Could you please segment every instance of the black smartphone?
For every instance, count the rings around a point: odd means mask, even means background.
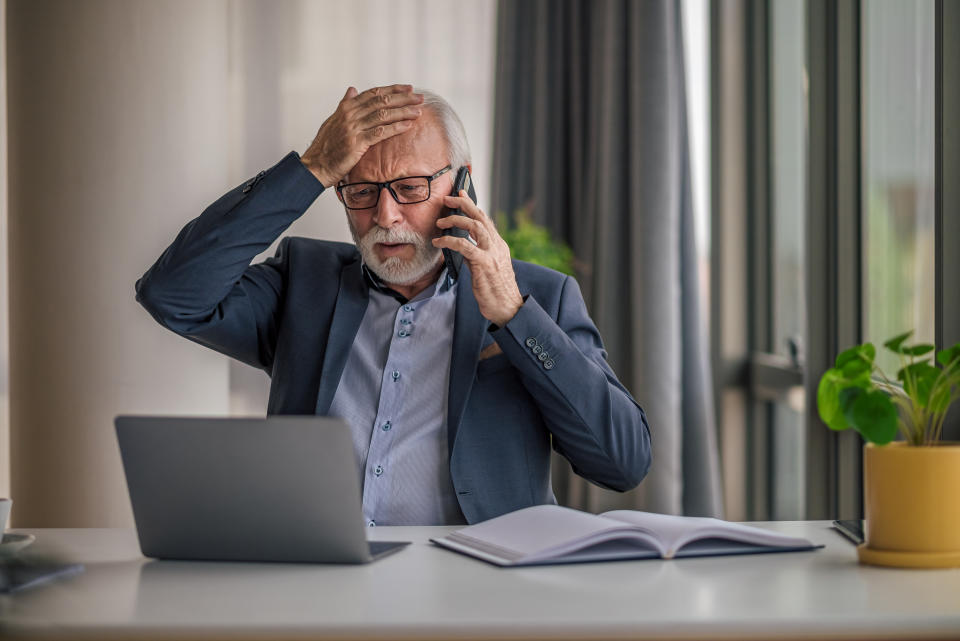
[[[463,166],[457,171],[451,196],[457,196],[461,190],[466,190],[472,201],[476,204],[477,200],[471,175],[467,167]],[[448,275],[456,279],[458,278],[463,259],[462,255],[458,252],[447,248],[443,248],[443,253]],[[442,235],[468,238],[469,234],[466,230],[456,227],[443,230]],[[454,215],[466,215],[459,208],[453,209],[448,208],[443,216]]]
[[[834,520],[833,527],[840,533],[856,545],[862,544],[865,540],[864,520]]]

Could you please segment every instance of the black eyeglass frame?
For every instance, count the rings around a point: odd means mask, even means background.
[[[444,174],[452,170],[452,165],[447,165],[442,169],[430,176],[406,176],[383,182],[364,181],[345,184],[339,184],[335,187],[340,200],[347,209],[352,210],[361,210],[375,208],[379,203],[380,194],[385,187],[393,198],[396,203],[401,205],[410,204],[417,204],[429,200],[432,194],[432,182]],[[393,183],[401,181],[413,179],[414,178],[422,178],[427,180],[428,192],[426,198],[414,201],[401,202],[392,187]],[[376,194],[376,199],[373,204],[365,207],[351,207],[347,205],[342,192],[344,188],[350,187],[356,185],[373,185],[377,187]]]

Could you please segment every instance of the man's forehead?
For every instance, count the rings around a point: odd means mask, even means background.
[[[371,147],[347,176],[350,181],[365,180],[375,180],[380,181],[408,175],[430,175],[441,169],[446,160],[447,154],[446,144],[442,131],[433,117],[426,112],[415,127],[409,131],[386,140]]]

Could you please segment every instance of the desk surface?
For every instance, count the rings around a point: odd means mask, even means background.
[[[438,527],[377,528],[370,530],[372,539],[414,541],[409,548],[367,566],[338,566],[151,561],[141,556],[133,530],[96,529],[28,530],[39,537],[34,552],[54,553],[87,565],[84,574],[0,599],[0,637],[112,639],[117,638],[340,638],[344,639],[535,638],[568,639],[634,638],[657,639],[702,638],[960,638],[960,570],[895,570],[857,565],[854,547],[823,522],[780,522],[756,524],[827,545],[819,551],[745,556],[502,569],[433,546],[427,539],[453,529]]]

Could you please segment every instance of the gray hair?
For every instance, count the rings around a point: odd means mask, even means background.
[[[446,139],[448,150],[448,161],[455,172],[460,167],[471,163],[471,155],[464,127],[460,119],[449,103],[443,98],[432,91],[415,88],[415,93],[423,94],[424,98],[423,106],[431,110],[440,122]]]

